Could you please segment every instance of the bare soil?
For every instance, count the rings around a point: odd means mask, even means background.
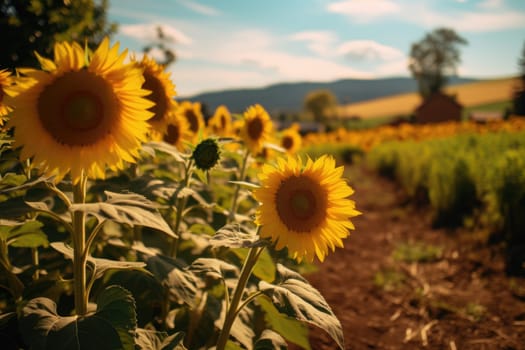
[[[506,276],[504,269],[503,249],[500,245],[488,244],[484,234],[463,229],[433,229],[430,208],[419,208],[407,203],[400,188],[394,183],[366,171],[363,166],[353,165],[346,169],[354,192],[353,198],[362,215],[354,219],[356,229],[345,242],[345,248],[337,250],[318,266],[319,270],[305,276],[323,295],[342,324],[347,349],[525,349],[525,279]],[[437,258],[430,261],[405,261],[393,255],[400,244],[416,245],[422,243],[432,247],[441,247],[443,252]],[[310,337],[312,350],[337,349],[337,345],[328,334],[317,328],[311,328]]]

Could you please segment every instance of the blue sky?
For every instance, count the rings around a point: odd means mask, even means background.
[[[519,72],[517,63],[525,43],[525,0],[263,0],[110,0],[109,18],[119,24],[119,31],[112,39],[139,56],[143,47],[155,37],[156,27],[160,25],[166,34],[173,39],[172,47],[178,57],[177,62],[168,68],[179,96],[190,96],[197,93],[234,88],[260,87],[281,82],[312,81],[328,81],[347,78],[372,78],[410,75],[407,64],[411,44],[422,39],[425,34],[439,27],[452,28],[469,42],[461,48],[462,62],[458,69],[458,74],[465,77],[492,78],[515,75]]]

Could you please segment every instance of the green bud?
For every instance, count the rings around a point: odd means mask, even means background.
[[[215,139],[205,139],[197,145],[195,149],[192,154],[192,157],[195,162],[196,167],[202,170],[208,170],[217,164],[220,157],[220,151],[218,143]]]

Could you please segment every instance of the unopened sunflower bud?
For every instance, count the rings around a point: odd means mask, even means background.
[[[215,139],[205,139],[197,145],[193,152],[192,157],[195,162],[196,167],[202,170],[208,170],[217,164],[220,157],[220,151],[218,143]]]

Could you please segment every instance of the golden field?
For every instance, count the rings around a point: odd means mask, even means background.
[[[363,118],[368,118],[383,117],[401,115],[407,115],[413,112],[416,107],[421,103],[421,98],[418,93],[407,93],[366,101],[339,106],[339,116],[343,118],[357,116]],[[508,78],[496,79],[456,85],[449,87],[445,89],[446,93],[456,95],[459,103],[466,107],[470,107],[510,100],[512,92],[518,81],[514,76]]]

